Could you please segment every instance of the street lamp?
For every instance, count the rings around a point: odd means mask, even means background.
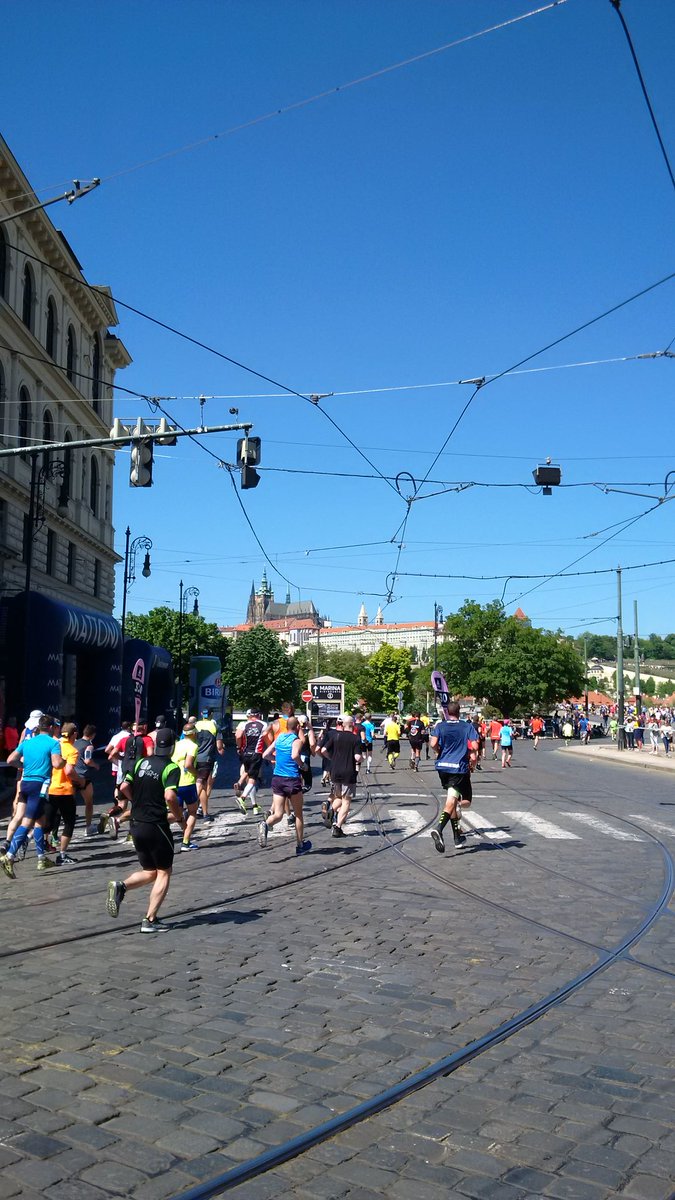
[[[443,611],[442,607],[436,603],[434,605],[434,670],[437,670],[437,647],[438,629],[439,621],[442,625],[443,619]]]
[[[192,612],[195,617],[199,615],[198,597],[200,593],[199,589],[193,586],[185,588],[181,578],[179,585],[179,636],[178,659],[178,673],[176,689],[177,710],[180,717],[182,710],[182,684],[181,680],[182,672],[183,621],[183,617],[187,612],[187,605],[189,597],[194,597]]]
[[[123,596],[122,617],[121,624],[123,641],[125,635],[127,600],[127,594],[136,577],[136,553],[141,549],[145,551],[142,572],[143,578],[148,578],[151,574],[150,556],[149,552],[153,545],[152,540],[145,536],[139,536],[130,543],[130,529],[127,525],[126,534],[123,587]]]

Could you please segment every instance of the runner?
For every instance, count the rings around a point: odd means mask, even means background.
[[[196,766],[198,749],[197,734],[195,727],[195,718],[191,717],[186,722],[183,729],[183,737],[175,743],[171,757],[172,762],[180,767],[180,776],[176,790],[183,832],[181,847],[181,853],[198,849],[199,845],[193,838],[194,831],[197,819],[198,801],[196,782]]]
[[[395,763],[400,753],[400,727],[396,714],[392,713],[389,718],[385,719],[384,726],[385,752],[392,771],[395,770]]]
[[[355,792],[359,765],[362,757],[362,744],[358,735],[354,733],[353,718],[346,713],[342,719],[342,728],[333,735],[330,751],[332,760],[331,775],[332,784],[331,799],[323,821],[331,827],[332,836],[336,838],[344,837],[343,827],[346,821]]]
[[[197,788],[199,803],[204,821],[213,823],[213,818],[208,812],[210,798],[213,785],[213,774],[217,755],[224,751],[224,743],[215,722],[209,715],[208,709],[203,709],[199,720],[194,724],[198,737],[197,776]]]
[[[505,719],[500,732],[500,740],[502,760],[502,768],[511,767],[512,754],[513,750],[513,730],[508,719]]]
[[[539,741],[544,732],[544,722],[540,716],[533,714],[530,721],[530,729],[534,742],[534,750],[538,750]]]
[[[123,736],[114,738],[109,745],[115,744],[108,754],[109,760],[117,765],[117,777],[119,781],[113,807],[106,813],[101,814],[98,825],[98,832],[102,835],[108,828],[113,840],[117,839],[123,812],[126,807],[125,799],[121,794],[122,783],[137,761],[152,754],[154,750],[154,743],[147,731],[147,722],[140,720],[134,723],[130,732],[126,732]]]
[[[261,810],[257,803],[257,791],[262,764],[262,754],[265,744],[267,725],[262,719],[259,708],[251,708],[247,711],[246,719],[238,724],[235,733],[235,742],[240,761],[240,778],[233,786],[235,794],[235,802],[245,815],[247,810],[246,800],[250,798],[252,814],[259,815]]]
[[[492,749],[492,757],[494,762],[498,756],[498,749],[500,746],[500,738],[502,727],[502,723],[500,719],[496,718],[492,718],[490,722],[489,733]]]
[[[452,827],[454,844],[459,847],[466,841],[460,830],[461,807],[470,807],[472,801],[471,772],[475,764],[478,746],[474,727],[471,723],[459,720],[460,707],[458,702],[450,701],[447,706],[447,719],[441,720],[432,730],[430,744],[437,754],[436,763],[440,783],[446,793],[446,802],[437,827],[430,832],[436,849],[441,854],[446,850],[442,832],[449,820]]]
[[[301,742],[297,734],[298,721],[294,715],[287,719],[287,731],[279,733],[272,745],[268,746],[263,755],[263,759],[274,759],[274,772],[271,783],[273,800],[271,813],[266,820],[260,823],[258,831],[258,840],[261,847],[266,846],[269,829],[280,822],[284,814],[285,802],[289,801],[293,808],[296,837],[296,855],[301,855],[311,851],[312,842],[304,839],[303,796],[300,770]]]
[[[169,889],[174,857],[174,849],[167,812],[167,807],[173,819],[180,823],[176,791],[180,777],[180,767],[170,759],[174,746],[174,733],[168,728],[160,728],[157,733],[155,752],[151,756],[138,759],[125,777],[120,790],[126,807],[121,815],[123,819],[130,815],[132,838],[139,858],[140,870],[135,871],[123,881],[113,880],[108,883],[106,906],[109,916],[117,918],[121,904],[128,890],[151,885],[151,890],[146,915],[141,924],[140,931],[145,934],[155,934],[168,931],[171,927],[158,919],[158,911]]]
[[[25,807],[20,823],[13,834],[7,851],[0,855],[0,864],[8,877],[15,878],[14,863],[25,844],[32,829],[38,858],[37,871],[44,871],[56,864],[46,856],[42,819],[52,770],[65,766],[59,742],[51,735],[54,725],[52,717],[44,715],[38,719],[36,735],[24,738],[8,759],[8,763],[24,767],[20,787],[21,802]]]
[[[365,738],[364,746],[364,750],[366,761],[366,774],[371,773],[372,762],[373,742],[375,732],[375,728],[370,713],[365,713],[362,724]]]
[[[410,746],[410,768],[415,771],[419,771],[420,756],[423,743],[424,728],[419,711],[413,711],[411,716],[406,725],[406,735],[408,738]]]
[[[60,845],[55,860],[57,866],[72,865],[76,862],[67,853],[74,829],[76,814],[75,784],[77,763],[80,755],[74,744],[77,731],[76,725],[71,722],[65,722],[61,730],[60,749],[64,763],[63,767],[53,769],[43,816],[42,824],[47,839],[58,827],[60,817],[63,822],[63,829],[60,835]]]
[[[93,781],[95,774],[99,769],[99,765],[93,760],[94,748],[93,740],[96,733],[96,726],[89,724],[84,727],[82,737],[75,740],[74,745],[79,754],[75,769],[77,798],[83,800],[85,808],[85,838],[92,838],[96,832],[93,822]]]

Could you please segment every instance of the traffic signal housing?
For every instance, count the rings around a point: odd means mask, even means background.
[[[240,485],[242,490],[256,488],[260,480],[259,473],[253,468],[261,462],[261,439],[257,437],[245,437],[237,441],[237,460],[240,464]]]
[[[131,452],[131,464],[129,481],[131,487],[152,487],[153,445],[152,440],[142,440],[133,442]]]

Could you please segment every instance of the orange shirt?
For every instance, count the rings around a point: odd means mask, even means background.
[[[495,740],[499,739],[502,727],[502,722],[497,720],[492,720],[490,723],[490,739]]]
[[[53,768],[49,790],[50,795],[74,795],[75,788],[71,779],[66,775],[65,766],[61,768]],[[72,743],[65,739],[60,739],[60,751],[66,765],[70,764],[74,767],[78,760],[79,752]]]
[[[536,717],[531,720],[531,728],[534,735],[541,733],[544,727],[544,721],[540,718]]]

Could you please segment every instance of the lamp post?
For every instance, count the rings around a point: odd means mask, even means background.
[[[437,650],[438,628],[439,622],[443,623],[443,611],[442,607],[436,603],[434,605],[434,670],[437,670]]]
[[[180,719],[182,711],[182,684],[181,680],[182,674],[183,622],[183,618],[186,613],[188,598],[195,597],[192,611],[195,616],[199,615],[198,597],[200,593],[199,589],[193,586],[185,588],[181,578],[179,585],[179,635],[178,658],[178,672],[176,686],[176,701],[177,711]]]
[[[139,549],[145,550],[142,572],[143,578],[148,578],[151,574],[150,556],[149,552],[153,545],[152,540],[145,536],[140,536],[130,542],[130,529],[127,525],[126,534],[124,568],[122,617],[121,624],[123,642],[125,634],[127,605],[127,594],[136,577],[136,555]]]
[[[64,476],[64,460],[44,458],[42,466],[38,466],[40,451],[30,450],[31,471],[29,493],[29,505],[24,532],[23,554],[25,567],[23,629],[23,677],[20,690],[22,708],[28,711],[29,694],[32,669],[32,649],[30,636],[31,620],[30,608],[31,602],[31,588],[35,538],[45,523],[46,487],[47,482]]]

